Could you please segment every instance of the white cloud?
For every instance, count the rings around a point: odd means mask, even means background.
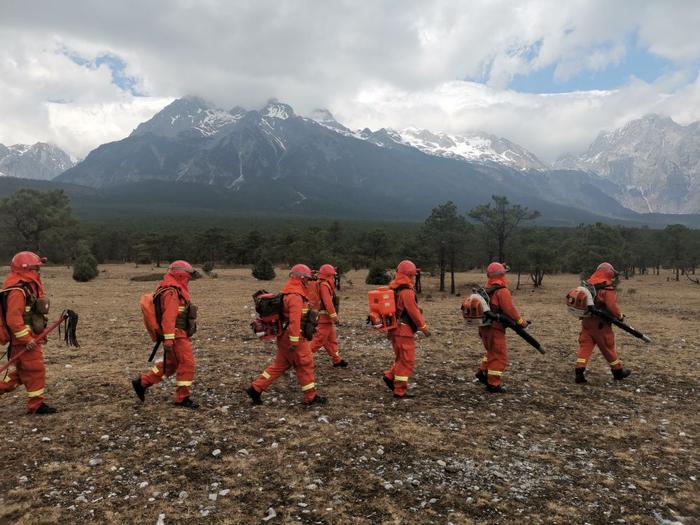
[[[624,60],[631,33],[637,35],[639,44],[664,58],[674,61],[680,70],[697,72],[700,48],[695,29],[700,25],[700,6],[696,1],[602,0],[512,2],[508,0],[434,0],[331,1],[289,0],[205,1],[184,0],[118,1],[75,0],[71,2],[4,0],[0,20],[0,143],[52,140],[78,156],[104,141],[120,139],[172,97],[195,93],[224,107],[261,105],[270,96],[289,102],[301,113],[326,105],[351,125],[395,126],[401,123],[452,131],[480,128],[511,138],[547,159],[569,150],[581,150],[599,130],[613,127],[627,118],[651,111],[667,112],[683,122],[695,114],[686,97],[697,97],[697,83],[693,79],[663,78],[649,85],[634,79],[616,91],[539,96],[508,91],[511,79],[553,66],[556,79],[570,79],[584,71],[599,71]],[[136,98],[113,85],[109,67],[88,68],[75,64],[65,54],[66,48],[90,60],[106,52],[122,59],[147,99]],[[468,83],[460,79],[484,77],[487,85]]]

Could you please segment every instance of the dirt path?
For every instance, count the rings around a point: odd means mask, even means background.
[[[81,349],[68,350],[52,339],[47,349],[49,402],[62,410],[56,416],[30,417],[24,414],[25,392],[21,389],[0,398],[3,420],[0,491],[0,523],[157,523],[258,523],[275,513],[266,523],[700,523],[698,438],[699,434],[700,287],[648,275],[622,283],[621,304],[633,324],[648,331],[655,343],[649,346],[618,332],[621,357],[634,374],[625,382],[613,382],[602,355],[595,353],[587,386],[573,384],[578,323],[564,311],[563,296],[577,281],[572,275],[545,279],[545,289],[516,291],[515,301],[526,317],[535,321],[530,331],[548,348],[542,357],[510,333],[510,366],[504,378],[510,393],[501,396],[487,395],[472,377],[482,353],[476,333],[466,331],[459,316],[460,299],[436,292],[436,281],[426,278],[421,302],[435,337],[419,339],[413,401],[395,402],[381,380],[381,371],[393,357],[388,341],[364,328],[367,288],[361,271],[349,275],[355,286],[342,288],[340,343],[350,368],[334,370],[326,354],[317,355],[317,384],[331,404],[321,408],[305,409],[293,375],[280,379],[264,396],[265,405],[253,408],[241,392],[274,356],[273,346],[252,339],[250,294],[261,286],[244,270],[221,270],[216,278],[193,282],[193,299],[200,307],[201,324],[195,343],[198,366],[194,397],[204,405],[196,414],[171,406],[172,382],[151,389],[143,406],[130,391],[129,378],[146,369],[151,344],[141,323],[137,299],[154,285],[129,281],[129,277],[152,269],[109,265],[95,282],[74,284],[67,269],[47,268],[44,279],[56,311],[67,306],[81,313]],[[476,273],[458,276],[461,285],[482,280]],[[267,286],[278,290],[281,278]]]

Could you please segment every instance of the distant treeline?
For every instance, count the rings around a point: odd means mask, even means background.
[[[593,224],[570,228],[529,227],[523,225],[538,214],[510,203],[500,196],[462,216],[454,203],[447,203],[436,208],[424,223],[386,223],[285,218],[263,219],[191,219],[175,216],[161,219],[139,218],[105,222],[80,222],[72,216],[68,199],[61,191],[45,192],[22,190],[0,202],[0,254],[6,262],[19,249],[37,250],[55,263],[70,263],[81,249],[88,248],[99,262],[122,262],[159,265],[181,257],[206,267],[252,265],[262,260],[284,265],[302,262],[316,268],[329,261],[343,271],[353,268],[379,267],[392,268],[403,258],[411,258],[425,271],[438,272],[443,283],[450,272],[482,267],[492,260],[503,259],[515,271],[538,287],[546,274],[562,272],[588,272],[604,259],[628,275],[670,268],[678,278],[685,272],[693,273],[700,260],[700,232],[681,225],[671,225],[662,230]]]

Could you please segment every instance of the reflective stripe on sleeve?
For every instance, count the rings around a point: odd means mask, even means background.
[[[498,376],[502,376],[503,372],[504,371],[491,370],[490,368],[487,372],[488,375]]]
[[[587,359],[583,358],[577,358],[577,364],[585,364],[587,363]]]
[[[300,338],[300,336],[294,336],[290,335],[289,338],[290,342],[299,342]]]
[[[409,376],[403,376],[395,375],[394,377],[394,381],[397,382],[408,382]]]
[[[312,382],[312,383],[307,384],[302,386],[301,388],[302,392],[306,392],[307,391],[315,388],[315,383]]]
[[[178,312],[183,313],[188,309],[184,306],[179,306],[178,308]]]
[[[169,333],[163,335],[164,340],[174,340],[175,338],[175,333]]]
[[[620,358],[608,363],[610,366],[614,366],[620,364],[621,362]]]
[[[333,318],[337,318],[337,313],[334,313],[330,314],[330,317]]]
[[[151,368],[151,371],[156,374],[159,374],[160,372],[159,368],[156,366],[155,366]]]
[[[44,388],[41,388],[41,389],[33,391],[27,391],[27,396],[31,398],[36,397],[42,396],[44,393]]]
[[[31,331],[29,327],[25,327],[24,329],[18,332],[14,332],[14,337],[19,338],[26,337],[24,336],[30,335]]]
[[[176,381],[176,386],[181,387],[188,387],[192,386],[193,382],[194,381]]]
[[[261,375],[266,379],[270,379],[270,375],[266,370],[261,373]]]

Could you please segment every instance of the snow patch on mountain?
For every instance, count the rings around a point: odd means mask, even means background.
[[[4,176],[46,180],[51,179],[75,165],[75,161],[61,149],[54,145],[37,141],[34,145],[17,144],[7,147],[0,144],[0,173]]]

